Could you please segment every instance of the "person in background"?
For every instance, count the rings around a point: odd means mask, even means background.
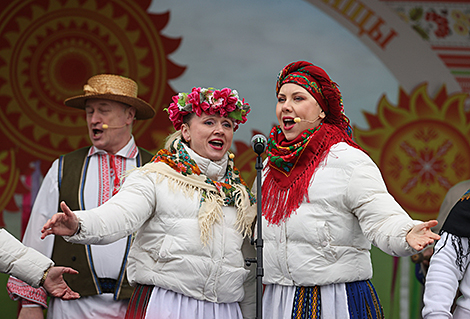
[[[435,232],[440,233],[441,228],[454,205],[458,202],[470,187],[470,180],[465,180],[456,184],[449,189],[441,205],[437,219],[439,224],[431,229]],[[423,251],[417,254],[412,256],[412,261],[416,263],[416,269],[415,274],[418,281],[424,285],[431,258],[434,252],[434,246],[432,245]],[[453,313],[456,307],[456,300],[462,295],[458,288],[450,312]]]
[[[468,270],[470,251],[469,238],[470,240],[470,188],[460,198],[450,211],[441,228],[441,239],[436,243],[429,267],[426,277],[423,300],[424,304],[422,315],[424,319],[439,318],[452,318],[457,319],[470,318],[470,273]],[[454,300],[459,289],[461,296]],[[455,300],[455,302],[455,309],[451,312]]]
[[[152,118],[156,112],[151,105],[137,97],[138,91],[137,83],[129,78],[110,74],[100,74],[90,78],[84,86],[84,94],[66,99],[64,105],[85,111],[88,133],[92,145],[67,154],[54,161],[43,181],[33,207],[23,240],[24,244],[37,250],[53,260],[58,265],[69,266],[79,271],[78,275],[65,277],[70,287],[82,296],[78,300],[62,300],[58,298],[51,298],[47,314],[47,318],[81,318],[124,318],[130,296],[133,290],[128,284],[125,273],[131,242],[131,236],[106,246],[84,245],[74,245],[67,243],[59,236],[51,236],[45,240],[41,240],[41,229],[45,222],[59,210],[59,203],[64,200],[74,209],[91,209],[102,205],[117,193],[122,182],[121,177],[127,170],[143,165],[152,158],[152,154],[137,146],[132,135],[133,120],[143,120]],[[47,296],[43,288],[35,289],[11,277],[6,286],[14,299],[19,299],[22,305],[19,318],[44,318],[43,308],[47,307]]]
[[[323,69],[309,62],[299,61],[285,66],[279,74],[276,89],[277,99],[276,113],[279,124],[271,130],[266,152],[268,156],[263,174],[262,193],[265,274],[263,280],[266,286],[263,297],[263,312],[267,319],[304,317],[338,319],[383,318],[384,314],[379,299],[371,282],[372,266],[370,255],[371,243],[392,256],[409,256],[437,240],[439,236],[430,230],[438,221],[413,221],[388,192],[379,170],[369,156],[351,138],[352,130],[343,108],[342,97],[338,87]]]
[[[66,300],[80,298],[79,294],[71,290],[67,285],[63,278],[63,273],[76,274],[79,272],[67,267],[54,267],[54,262],[48,258],[31,248],[25,246],[8,232],[4,229],[0,229],[0,272],[9,274],[24,281],[28,284],[36,288],[43,286],[51,296]]]
[[[470,180],[465,180],[456,184],[450,188],[442,202],[437,219],[438,225],[432,228],[433,232],[439,233],[441,228],[454,205],[458,202],[467,191],[470,187]]]
[[[444,198],[441,204],[437,219],[438,225],[432,228],[432,232],[439,233],[449,213],[452,208],[459,200],[462,196],[470,187],[470,180],[466,180],[458,183],[449,189]],[[429,267],[430,259],[434,251],[434,247],[435,246],[431,245],[424,250],[410,257],[415,264],[415,274],[417,279],[420,283],[424,285],[425,281],[426,274]]]
[[[254,266],[248,269],[244,261],[246,257],[255,257],[254,249],[250,244],[251,227],[256,214],[255,198],[235,167],[232,154],[228,151],[232,144],[233,135],[239,124],[246,122],[249,105],[239,98],[237,91],[229,89],[193,88],[191,93],[181,93],[173,97],[173,101],[167,110],[177,132],[169,136],[165,148],[159,151],[151,163],[129,173],[119,193],[102,206],[91,210],[72,212],[63,201],[61,205],[63,213],[56,214],[43,226],[43,237],[51,234],[67,236],[65,240],[75,243],[106,244],[136,232],[128,263],[128,279],[136,287],[125,318],[168,319],[230,319],[255,318]]]

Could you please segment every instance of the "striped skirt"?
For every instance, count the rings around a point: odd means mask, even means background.
[[[144,319],[146,314],[147,308],[152,292],[154,286],[144,285],[137,285],[134,291],[129,302],[126,314],[125,319]]]
[[[342,319],[346,318],[355,319],[384,319],[384,314],[376,292],[371,282],[367,280],[357,282],[338,284],[333,284],[325,286],[303,287],[293,287],[274,285],[267,285],[263,297],[263,316],[267,318],[280,319],[288,318],[297,319]]]

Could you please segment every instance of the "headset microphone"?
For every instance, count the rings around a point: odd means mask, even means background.
[[[324,115],[322,118],[320,115],[321,113],[325,113],[324,112],[322,109],[319,115],[318,115],[316,120],[311,120],[301,119],[300,117],[296,117],[292,120],[296,123],[300,123],[302,121],[310,123],[315,123],[317,119],[321,119],[320,120],[324,119]]]
[[[107,124],[103,124],[102,127],[103,130],[111,129],[115,129],[124,127],[127,125],[125,124],[121,126],[110,126]]]
[[[310,120],[302,119],[299,117],[295,117],[294,120],[295,123],[300,123],[301,121],[311,123],[315,123],[316,121],[317,120],[312,120],[314,121]],[[318,118],[320,118],[319,116]]]

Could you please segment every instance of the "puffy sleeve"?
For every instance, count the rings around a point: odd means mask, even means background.
[[[440,239],[435,246],[435,252],[431,258],[430,264],[426,278],[424,296],[423,295],[424,307],[422,311],[423,318],[429,319],[432,318],[452,318],[451,309],[459,284],[462,280],[462,292],[464,296],[461,301],[466,302],[467,312],[469,308],[468,301],[469,294],[468,290],[470,278],[463,278],[470,276],[470,272],[466,271],[469,261],[468,255],[469,251],[469,242],[468,238],[457,236],[443,231]]]
[[[46,270],[55,264],[50,259],[33,249],[25,246],[13,236],[4,229],[0,229],[0,272],[7,273],[24,281],[35,288],[39,287],[40,281]]]
[[[409,256],[417,252],[407,243],[406,238],[407,233],[416,225],[423,223],[420,221],[413,221],[388,191],[378,168],[372,160],[364,154],[365,159],[354,168],[349,182],[348,189],[347,204],[358,219],[361,227],[364,234],[372,243],[383,251],[394,256]]]
[[[90,210],[73,212],[77,215],[80,222],[80,231],[75,236],[63,236],[66,240],[73,243],[90,244],[108,244],[125,237],[131,234],[140,228],[154,212],[156,205],[156,173],[150,173],[138,169],[129,174],[118,193],[105,203],[98,207]]]

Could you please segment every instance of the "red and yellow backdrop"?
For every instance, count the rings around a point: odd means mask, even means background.
[[[172,128],[164,109],[178,91],[189,92],[192,86],[229,86],[238,90],[252,106],[249,122],[237,132],[233,148],[236,154],[236,163],[250,184],[255,176],[254,155],[249,144],[250,136],[258,132],[268,135],[270,127],[276,122],[273,108],[275,104],[274,88],[277,72],[290,61],[304,59],[319,64],[339,83],[345,100],[346,111],[354,126],[356,140],[369,154],[380,168],[390,192],[413,218],[425,220],[435,218],[447,190],[458,182],[470,178],[470,39],[470,4],[464,0],[447,1],[339,0],[297,0],[286,3],[205,0],[201,2],[142,0],[8,0],[0,4],[0,225],[20,238],[41,180],[54,159],[60,155],[89,144],[83,111],[63,106],[64,98],[81,94],[87,78],[100,73],[120,74],[135,79],[139,86],[139,96],[154,106],[157,112],[154,119],[135,123],[134,133],[137,143],[153,152],[159,149]],[[415,279],[408,259],[400,261],[373,250],[374,280],[388,318],[419,318],[421,288]],[[8,308],[7,317],[15,318],[16,306],[3,292],[1,304]]]

